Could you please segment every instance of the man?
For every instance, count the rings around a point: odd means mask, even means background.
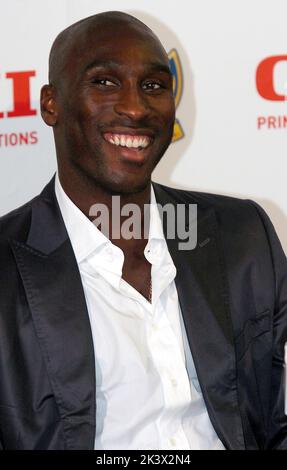
[[[40,92],[43,121],[53,127],[59,172],[38,197],[0,220],[0,336],[1,379],[0,384],[0,441],[3,449],[243,449],[287,448],[287,421],[284,412],[284,345],[287,334],[287,269],[285,257],[270,221],[255,203],[225,197],[171,189],[151,182],[151,173],[171,142],[174,120],[174,104],[168,58],[157,37],[139,20],[120,12],[107,12],[83,20],[69,27],[58,36],[52,47],[49,66],[49,82]],[[120,208],[132,203],[144,214],[146,205],[151,203],[148,236],[143,235],[144,216],[140,218],[140,236],[131,238],[109,234],[109,238],[94,224],[91,209],[97,203],[112,210],[113,196],[120,196]],[[179,237],[166,238],[155,203],[175,208],[197,204],[198,244],[193,250],[179,249]],[[117,215],[113,213],[107,227]],[[195,223],[187,220],[188,228]]]

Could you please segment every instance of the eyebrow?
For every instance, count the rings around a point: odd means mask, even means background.
[[[122,65],[122,64],[116,61],[112,60],[104,60],[96,59],[86,66],[84,70],[86,72],[94,68],[101,68],[105,67],[116,68]],[[173,74],[172,73],[168,65],[163,64],[159,62],[152,62],[148,64],[148,68],[153,72],[162,72],[167,74],[171,76]]]

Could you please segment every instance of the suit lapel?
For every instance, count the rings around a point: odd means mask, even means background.
[[[80,276],[72,248],[66,232],[56,200],[52,181],[32,206],[32,215],[30,231],[26,241],[12,240],[11,244],[24,286],[31,311],[36,331],[45,361],[51,384],[63,424],[67,449],[93,449],[95,433],[95,368],[93,345],[89,319]]]
[[[241,449],[245,448],[237,395],[236,368],[233,332],[228,300],[228,287],[216,217],[213,209],[209,207],[198,208],[197,229],[197,247],[190,251],[183,251],[178,249],[178,239],[173,240],[167,239],[169,250],[177,269],[176,284],[183,318],[189,343],[200,384],[210,418],[217,433],[226,448]],[[154,185],[157,200],[161,205],[183,203],[179,200],[174,200],[172,193],[168,193],[160,186]]]

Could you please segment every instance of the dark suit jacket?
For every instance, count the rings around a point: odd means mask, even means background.
[[[287,268],[286,259],[270,221],[262,210],[254,203],[227,197],[172,189],[154,184],[157,201],[162,204],[198,203],[198,245],[193,251],[178,251],[178,240],[168,240],[169,249],[177,269],[176,283],[186,331],[209,416],[219,437],[227,449],[242,449],[287,448],[287,421],[284,414],[283,363],[284,344],[287,339]],[[95,368],[93,344],[87,309],[77,263],[56,201],[53,179],[40,195],[25,205],[0,219],[0,446],[5,449],[93,449],[95,433]]]

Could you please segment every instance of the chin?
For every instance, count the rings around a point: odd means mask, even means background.
[[[113,194],[132,194],[139,193],[145,190],[149,185],[151,181],[151,175],[149,174],[139,180],[135,180],[130,178],[119,178],[103,179],[99,180],[97,177],[94,181],[97,186],[101,186],[106,192]]]
[[[123,194],[121,195],[135,194],[144,191],[149,185],[151,181],[150,176],[148,179],[147,177],[144,181],[136,182],[131,182],[129,181],[125,182],[123,181],[119,182],[113,181],[97,182],[96,184],[101,186],[104,190],[112,194]]]

